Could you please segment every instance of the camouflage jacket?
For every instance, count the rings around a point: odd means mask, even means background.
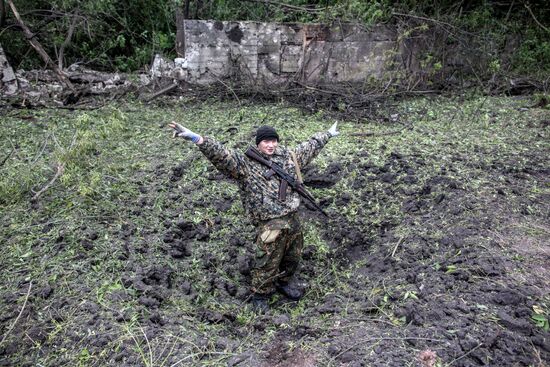
[[[275,175],[266,180],[264,176],[268,168],[248,157],[243,153],[227,148],[219,142],[212,138],[204,137],[204,143],[198,146],[201,151],[219,171],[236,180],[239,186],[241,198],[245,211],[250,217],[254,224],[296,212],[300,203],[300,196],[289,187],[287,193],[286,201],[282,202],[278,198],[280,179]],[[298,145],[294,150],[300,168],[305,167],[315,157],[328,141],[330,137],[328,131],[316,134],[307,141]],[[271,159],[288,173],[296,177],[296,169],[290,153],[286,147],[278,146],[271,158],[265,155],[266,159]]]

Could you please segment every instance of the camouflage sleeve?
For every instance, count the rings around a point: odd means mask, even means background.
[[[235,179],[239,179],[245,175],[247,166],[244,156],[238,152],[227,148],[224,145],[212,138],[207,137],[203,137],[204,140],[202,144],[198,145],[199,149],[205,156],[219,171],[228,176]]]
[[[302,143],[297,146],[295,151],[299,165],[302,167],[304,167],[310,163],[312,159],[316,157],[320,151],[326,144],[330,138],[330,134],[327,132],[322,132],[316,134],[307,141]]]

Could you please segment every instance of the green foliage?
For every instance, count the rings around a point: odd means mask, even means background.
[[[536,326],[542,328],[543,330],[548,332],[550,329],[550,325],[548,315],[547,313],[548,309],[544,303],[543,302],[542,307],[538,305],[533,305],[533,312],[531,316],[531,320],[535,323]]]
[[[546,26],[540,24],[550,18],[550,8],[534,4],[529,8],[521,2],[514,3],[437,1],[439,2],[409,0],[397,3],[386,0],[369,1],[355,0],[282,0],[277,3],[264,4],[238,0],[214,0],[210,1],[190,0],[187,14],[189,19],[210,19],[230,21],[245,20],[251,21],[325,23],[355,22],[367,26],[382,23],[402,23],[422,17],[429,20],[421,29],[412,24],[406,25],[405,29],[410,28],[418,32],[430,32],[433,24],[446,24],[455,27],[452,34],[460,34],[462,29],[478,39],[476,47],[487,56],[492,63],[489,68],[479,67],[492,73],[507,71],[528,74],[546,74],[550,69],[550,43]],[[77,16],[76,28],[72,41],[65,52],[65,66],[75,63],[85,63],[95,68],[125,71],[136,70],[150,63],[154,53],[158,52],[175,57],[174,46],[176,28],[175,19],[176,7],[184,7],[185,1],[181,0],[162,1],[142,0],[133,1],[99,0],[56,0],[49,2],[38,0],[22,0],[17,2],[17,6],[25,21],[36,34],[47,52],[55,58],[67,35],[73,16]],[[0,41],[14,66],[24,68],[42,67],[43,63],[16,27],[10,26],[0,31]],[[511,68],[499,59],[511,35],[519,35],[518,49],[511,53],[513,58]],[[437,60],[432,67],[438,71],[443,65]],[[15,22],[8,10],[8,25]],[[409,13],[413,18],[402,17]]]
[[[19,201],[30,191],[37,181],[40,181],[41,173],[31,167],[27,164],[20,162],[14,164],[12,169],[4,173],[3,177],[0,180],[0,205],[8,205]]]
[[[357,0],[337,0],[336,1],[326,2],[331,4],[327,6],[326,11],[320,16],[320,20],[327,22],[339,21],[352,22],[358,22],[367,25],[373,25],[380,22],[387,21],[391,16],[392,10],[390,2],[385,0],[368,2]]]
[[[82,1],[62,0],[47,2],[35,0],[22,0],[16,4],[23,19],[32,31],[37,33],[39,40],[49,55],[55,59],[59,49],[65,41],[73,17],[77,17],[75,30],[71,42],[65,52],[64,66],[74,63],[91,64],[94,68],[125,71],[135,70],[149,63],[154,53],[174,54],[175,24],[175,3],[146,0],[133,1],[93,0]],[[8,27],[0,32],[0,41],[9,57],[15,65],[25,68],[41,67],[43,63],[30,47],[16,27]],[[8,22],[16,22],[9,12]]]
[[[548,319],[545,315],[539,314],[534,313],[531,317],[531,319],[535,322],[536,326],[541,328],[545,331],[549,331],[550,329],[550,325]]]
[[[525,31],[524,40],[525,41],[521,42],[513,60],[515,68],[520,72],[540,72],[547,75],[550,71],[550,38],[548,33],[536,28],[529,28]]]

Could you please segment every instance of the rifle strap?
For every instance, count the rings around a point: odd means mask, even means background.
[[[286,201],[287,190],[288,186],[288,182],[285,180],[281,179],[280,182],[279,188],[278,199],[282,202]]]
[[[297,176],[298,183],[302,185],[303,181],[299,164],[298,163],[296,155],[294,151],[290,150],[289,149],[290,154],[295,165],[295,168]]]

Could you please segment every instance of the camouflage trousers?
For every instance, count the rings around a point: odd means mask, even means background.
[[[297,212],[286,216],[262,222],[257,227],[258,231],[256,241],[256,255],[254,265],[252,271],[252,290],[257,293],[262,294],[271,293],[275,291],[275,281],[285,282],[289,280],[297,269],[300,262],[303,246],[303,235]]]

